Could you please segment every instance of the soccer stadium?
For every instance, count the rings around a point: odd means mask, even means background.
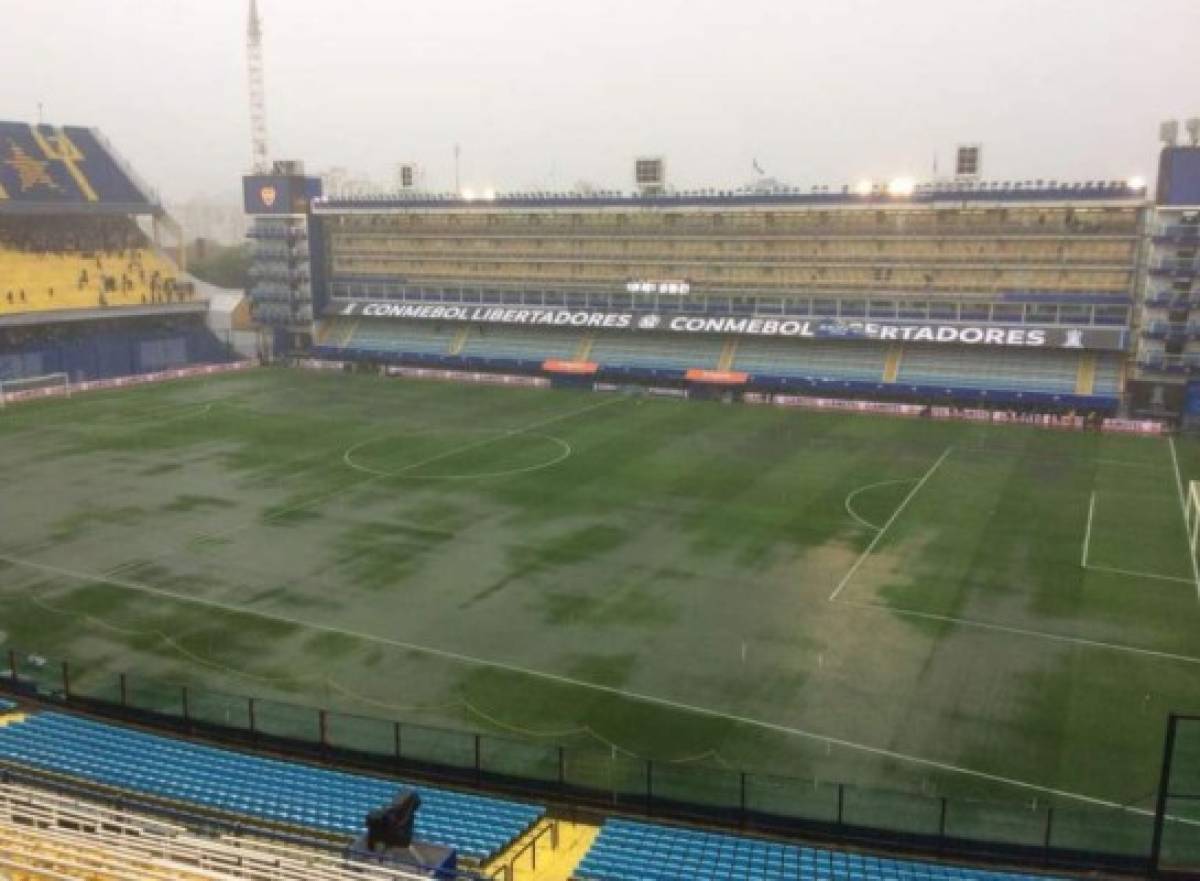
[[[220,287],[191,272],[182,225],[99,127],[0,121],[0,649],[0,878],[551,881],[1024,881],[1028,879],[1200,877],[1200,373],[1200,120],[1164,124],[1155,180],[988,180],[978,144],[958,147],[953,175],[803,188],[772,183],[717,189],[673,187],[662,156],[630,157],[631,189],[430,191],[410,172],[390,194],[331,192],[303,161],[267,158],[259,12],[252,1],[248,37],[254,166],[240,182],[248,224],[246,289]]]

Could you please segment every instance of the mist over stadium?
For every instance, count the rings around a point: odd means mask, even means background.
[[[1189,104],[1200,7],[1165,0],[1138,12],[1079,4],[976,3],[644,4],[403,7],[367,0],[336,10],[318,2],[105,3],[12,8],[15,78],[0,103],[0,772],[0,876],[16,879],[602,881],[987,881],[1200,877],[1200,107]]]

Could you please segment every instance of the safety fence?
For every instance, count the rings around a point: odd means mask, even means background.
[[[696,820],[763,832],[878,845],[918,852],[1018,861],[1049,866],[1100,868],[1137,872],[1147,871],[1156,857],[1173,865],[1200,867],[1200,801],[1186,800],[1200,790],[1187,779],[1157,812],[1152,795],[1133,805],[1115,805],[1078,799],[1027,798],[1010,801],[955,798],[847,783],[812,780],[691,763],[686,765],[635,757],[612,750],[569,747],[361,715],[171,683],[140,674],[74,670],[68,662],[10,650],[0,687],[51,704],[227,743],[252,746],[352,768],[438,780],[533,798],[546,803],[668,819]],[[1200,726],[1188,730],[1200,742]]]

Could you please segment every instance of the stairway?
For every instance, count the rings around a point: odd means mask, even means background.
[[[598,825],[559,817],[545,817],[483,867],[485,876],[500,881],[568,881],[598,836],[601,829]]]
[[[737,338],[731,338],[725,341],[722,351],[718,360],[717,370],[724,372],[730,370],[733,365],[736,355],[738,344]]]
[[[594,341],[594,335],[588,333],[581,341],[574,355],[573,361],[584,362],[588,360]]]

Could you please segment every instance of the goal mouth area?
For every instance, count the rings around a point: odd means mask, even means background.
[[[1193,566],[1193,574],[1200,572],[1200,560],[1197,556],[1198,544],[1200,544],[1200,481],[1193,480],[1188,482],[1184,504],[1184,522],[1187,534],[1188,544]],[[1198,595],[1200,593],[1200,574],[1196,574]]]
[[[34,376],[0,380],[0,408],[10,403],[45,397],[69,396],[71,391],[70,377],[67,373],[60,372]]]

